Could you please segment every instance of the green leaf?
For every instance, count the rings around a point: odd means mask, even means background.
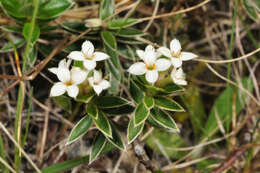
[[[101,33],[101,37],[104,43],[105,50],[106,52],[110,57],[106,62],[112,74],[116,79],[120,81],[121,79],[121,68],[119,59],[116,51],[117,49],[117,45],[116,40],[114,36],[111,32],[107,31],[102,31]]]
[[[167,97],[156,97],[155,100],[155,105],[160,108],[163,109],[171,111],[174,111],[181,112],[185,110],[176,102],[172,99]]]
[[[133,117],[129,122],[128,126],[127,133],[128,144],[132,143],[140,134],[142,132],[144,125],[144,123],[139,124],[141,125],[135,126],[134,123]]]
[[[154,104],[154,100],[153,97],[147,96],[145,96],[144,99],[144,103],[148,109],[149,109],[153,108]]]
[[[101,36],[103,40],[106,45],[113,49],[116,49],[117,47],[117,45],[116,40],[114,36],[111,32],[107,31],[102,31],[101,34]]]
[[[57,97],[52,97],[54,101],[57,105],[61,107],[65,110],[69,112],[70,110],[71,112],[71,101],[69,97],[62,95]]]
[[[188,118],[190,119],[193,131],[195,138],[195,140],[200,138],[201,136],[201,132],[203,132],[206,119],[206,115],[205,111],[204,104],[201,97],[199,87],[195,86],[197,85],[189,84],[188,88],[186,88],[186,90],[183,96],[180,96],[187,109],[187,112],[183,113],[175,114],[174,116],[178,119],[179,116],[181,120],[182,121],[186,121],[182,119]]]
[[[112,137],[106,136],[109,142],[110,142],[116,147],[122,150],[125,150],[125,145],[120,134],[120,133],[115,127],[113,123],[111,123],[112,133]]]
[[[128,37],[132,38],[137,36],[141,36],[145,35],[145,33],[137,29],[131,28],[124,28],[122,29],[116,30],[113,32],[116,36],[123,37]]]
[[[150,94],[155,96],[158,95],[167,95],[171,94],[175,92],[179,92],[184,91],[184,88],[180,86],[176,85],[172,83],[168,84],[162,88],[150,85],[145,82],[147,81],[142,81],[144,80],[140,77],[136,77],[136,80],[133,81],[138,85],[138,87],[144,91],[149,93]]]
[[[136,50],[137,50],[134,46],[126,44],[120,44],[117,49],[117,51],[118,55],[119,55],[124,58],[126,59],[135,60],[138,55],[136,54]]]
[[[163,88],[164,91],[163,92],[167,94],[171,94],[175,92],[179,92],[184,91],[184,88],[180,86],[173,83],[170,83],[165,86]]]
[[[90,155],[90,159],[89,164],[95,160],[101,153],[101,152],[105,146],[107,141],[105,137],[102,133],[99,133],[96,138],[94,142],[94,144],[92,144],[92,147]]]
[[[137,126],[144,122],[148,117],[150,113],[149,109],[146,107],[144,103],[140,103],[137,107],[134,114],[134,122],[135,126]]]
[[[84,95],[78,95],[75,99],[76,101],[84,103],[89,103],[91,100],[95,95],[95,93],[93,92],[89,92],[88,94]]]
[[[115,6],[114,1],[115,0],[102,0],[101,5],[100,3],[99,15],[100,19],[104,20],[105,19],[112,15],[113,15]]]
[[[219,129],[213,133],[214,129],[218,128],[218,122],[216,116],[218,116],[220,121],[224,124],[225,127],[229,126],[232,120],[232,114],[235,113],[235,115],[238,115],[245,105],[246,101],[248,97],[247,94],[232,86],[230,86],[224,90],[217,98],[212,108],[211,109],[208,119],[205,125],[205,133],[204,137],[206,137],[210,134],[213,135],[219,131]],[[244,88],[251,92],[253,88],[253,84],[250,78],[243,78],[242,80],[242,84]],[[226,104],[227,102],[232,103],[229,105],[234,105],[234,101],[235,101],[235,112],[233,112],[233,106],[227,106]],[[234,100],[235,96],[236,100]]]
[[[1,27],[4,31],[18,33],[22,33],[22,28],[19,26],[12,26],[4,25],[6,26],[1,26]]]
[[[144,96],[144,92],[139,88],[133,80],[130,80],[130,88],[129,93],[130,91],[131,96],[136,103],[139,104],[142,102]]]
[[[69,138],[66,145],[68,145],[72,143],[78,139],[87,132],[92,123],[92,118],[90,116],[86,116],[82,118],[73,128],[69,136]]]
[[[37,45],[34,45],[30,52],[29,51],[28,61],[28,65],[31,67],[33,67],[37,59],[38,53],[38,49]]]
[[[125,105],[119,107],[106,109],[102,109],[103,112],[110,115],[124,115],[132,113],[135,109],[136,108],[131,105],[127,105],[129,104]]]
[[[114,64],[114,63],[119,66],[119,62],[120,63],[117,55],[115,51],[114,51],[106,45],[104,45],[106,52],[111,58],[107,59],[106,62],[105,61],[108,70],[113,76],[117,81],[121,81],[122,76],[121,74],[121,70],[120,72],[121,67],[116,67]]]
[[[129,104],[131,103],[127,100],[121,97],[113,96],[104,96],[102,97],[98,97],[95,101],[96,105],[100,108],[114,108],[122,106],[128,104]]]
[[[20,38],[16,38],[12,40],[13,42],[13,44],[10,42],[6,43],[0,50],[0,53],[4,53],[13,51],[14,49],[13,50],[13,45],[14,43],[15,48],[19,48],[23,46],[26,42],[24,39]]]
[[[156,107],[154,107],[151,111],[151,118],[159,124],[165,128],[167,128],[171,130],[173,130],[177,132],[179,132],[179,130],[175,122],[169,114],[164,111],[163,111]]]
[[[79,165],[89,161],[89,157],[88,155],[83,157],[72,159],[73,160],[69,160],[59,163],[57,163],[42,169],[42,173],[59,173],[67,171],[75,167],[79,166]]]
[[[131,26],[137,23],[138,21],[138,19],[130,18],[120,18],[118,19],[114,19],[109,21],[108,24],[108,28],[111,29],[117,29],[126,28]]]
[[[35,23],[34,28],[32,24],[33,23],[26,23],[23,28],[23,34],[27,42],[29,42],[33,44],[36,42],[40,35],[40,29],[38,25],[36,24]],[[32,28],[33,27],[33,29],[32,33],[30,33]]]
[[[65,29],[71,32],[76,33],[81,33],[87,30],[86,26],[85,28],[85,23],[76,21],[72,22],[66,22],[68,21],[61,23],[61,26]]]
[[[49,19],[53,19],[58,17],[73,5],[73,2],[70,0],[49,0],[47,1],[43,1],[40,5],[39,7],[38,14],[37,18],[40,19],[45,19],[43,20]]]
[[[244,8],[249,17],[256,21],[258,18],[258,14],[251,1],[252,0],[243,0],[241,1]]]
[[[25,18],[26,16],[26,11],[32,14],[31,6],[25,5],[23,9],[22,6],[23,6],[21,1],[15,0],[0,0],[2,6],[5,12],[10,16],[12,16],[18,18]]]
[[[98,118],[93,120],[95,121],[95,123],[97,127],[105,136],[112,137],[112,133],[111,124],[110,125],[109,121],[102,111],[98,110]]]
[[[99,118],[98,117],[98,110],[96,105],[92,104],[87,104],[86,107],[86,111],[89,115],[95,119]]]
[[[185,147],[185,144],[181,136],[178,135],[180,134],[172,133],[168,132],[162,129],[154,128],[153,133],[150,134],[146,140],[145,143],[154,151],[158,153],[165,154],[169,157],[173,159],[178,159],[184,156],[185,152],[180,151],[176,151],[176,149],[174,148]]]

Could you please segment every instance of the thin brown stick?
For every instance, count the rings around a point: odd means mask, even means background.
[[[148,20],[152,20],[161,18],[168,17],[175,15],[184,13],[194,10],[203,6],[211,1],[212,0],[206,0],[196,5],[189,8],[188,8],[181,10],[173,12],[168,13],[155,16],[142,18],[138,21],[140,22],[143,22]]]

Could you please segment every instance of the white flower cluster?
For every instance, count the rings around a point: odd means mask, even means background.
[[[82,45],[82,51],[72,51],[68,56],[68,61],[65,59],[61,60],[57,68],[50,68],[49,71],[57,75],[60,82],[55,83],[51,89],[50,96],[53,97],[63,95],[66,91],[69,96],[74,98],[78,96],[79,92],[79,88],[78,85],[86,81],[89,72],[93,70],[93,76],[89,77],[88,80],[89,83],[93,88],[97,95],[98,95],[104,90],[110,87],[110,83],[102,78],[102,72],[95,70],[96,65],[96,61],[100,61],[110,58],[107,54],[98,51],[94,52],[94,45],[89,41],[85,41]],[[85,69],[82,69],[78,67],[72,67],[70,70],[70,65],[72,60],[82,61]]]
[[[174,83],[175,83],[179,85],[187,85],[187,81],[185,79],[185,75],[181,67],[182,65],[182,61],[185,61],[193,59],[197,57],[198,56],[190,52],[187,52],[181,51],[181,45],[179,41],[180,40],[175,39],[170,42],[170,49],[165,47],[161,47],[155,51],[155,49],[150,45],[148,45],[145,49],[145,51],[141,50],[137,50],[137,53],[139,57],[144,61],[142,62],[138,62],[130,66],[128,70],[129,73],[136,75],[141,75],[145,74],[145,77],[148,82],[153,84],[154,83],[158,80],[159,74],[158,72],[168,70],[172,64],[173,68],[173,69],[171,73],[171,77]],[[162,55],[163,55],[167,57],[169,59],[162,58],[158,58]]]

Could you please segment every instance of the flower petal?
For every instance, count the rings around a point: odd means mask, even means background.
[[[187,81],[183,79],[175,79],[173,80],[175,84],[180,85],[187,85]]]
[[[111,86],[109,82],[106,80],[102,80],[99,85],[104,89],[102,90],[104,90],[110,87]]]
[[[180,68],[176,70],[175,68],[171,73],[171,77],[174,83],[175,83],[179,85],[187,85],[187,81],[185,79],[185,74],[182,69],[183,68]]]
[[[179,41],[180,40],[175,39],[171,41],[170,44],[170,51],[174,53],[174,54],[178,54],[181,50],[181,45]]]
[[[184,73],[182,68],[179,68],[176,72],[175,74],[176,78],[181,78],[185,79],[185,73]]]
[[[79,61],[83,61],[85,58],[84,54],[80,51],[72,51],[67,57],[71,59]]]
[[[82,45],[82,52],[89,57],[91,57],[94,52],[94,46],[91,42],[87,40],[88,41],[85,41]]]
[[[66,87],[62,82],[59,82],[55,83],[52,87],[50,92],[50,96],[53,97],[59,96],[65,93],[66,91]]]
[[[165,56],[168,57],[172,57],[170,49],[169,49],[165,47],[161,47],[158,49],[158,53],[159,52]]]
[[[197,55],[190,52],[181,52],[181,54],[180,59],[184,61],[190,60],[195,58],[198,57]]]
[[[171,61],[170,61],[166,59],[163,58],[156,60],[155,66],[156,64],[156,69],[159,71],[164,71],[168,69],[171,65]]]
[[[66,59],[63,59],[59,62],[58,67],[61,68],[67,68],[68,67],[66,61]]]
[[[135,75],[142,75],[147,71],[146,66],[143,62],[138,62],[133,64],[129,67],[128,72]]]
[[[83,63],[84,67],[88,70],[89,70],[89,71],[94,69],[96,66],[96,61],[92,60],[84,60]]]
[[[93,79],[94,77],[94,83],[100,83],[102,79],[102,73],[100,71],[94,70]]]
[[[70,76],[71,78],[70,73],[70,72],[68,68],[58,68],[57,75],[58,79],[63,82],[67,82],[70,81]]]
[[[58,68],[54,68],[56,67],[52,68],[48,68],[49,71],[55,74],[57,74],[58,70]]]
[[[99,95],[102,91],[103,90],[102,86],[98,85],[94,85],[93,88],[97,95]]]
[[[171,58],[171,61],[174,67],[177,68],[181,67],[182,63],[182,60],[179,58]]]
[[[158,71],[156,70],[147,70],[145,77],[146,79],[149,83],[153,83],[157,81],[159,74],[158,76]]]
[[[99,52],[95,52],[94,55],[94,60],[97,61],[101,61],[109,58],[109,55],[105,54],[107,53]]]
[[[67,87],[67,92],[69,96],[73,98],[77,97],[78,93],[79,93],[79,89],[77,85],[72,85]]]
[[[140,59],[144,60],[144,51],[142,50],[136,50],[137,55],[141,58]]]
[[[155,52],[155,50],[153,46],[152,45],[148,45],[147,47],[146,45],[145,52],[151,52],[149,51],[154,52]]]
[[[148,66],[152,66],[154,64],[157,57],[154,49],[151,45],[148,45],[145,50],[144,56],[144,60],[145,62]]]
[[[88,74],[88,72],[84,70],[82,70],[78,67],[73,67],[71,70],[71,78],[74,84],[79,84],[85,81],[86,78]]]

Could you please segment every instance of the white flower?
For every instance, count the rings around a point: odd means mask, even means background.
[[[110,57],[106,54],[102,52],[94,52],[94,45],[89,41],[85,41],[82,45],[82,50],[80,51],[72,51],[68,56],[68,58],[79,61],[83,61],[83,64],[86,69],[90,71],[91,70],[93,70],[96,66],[96,61],[101,61],[109,58]]]
[[[58,68],[50,68],[49,71],[57,75],[57,76],[60,81],[60,82],[55,83],[51,89],[50,96],[53,97],[63,95],[67,90],[67,92],[69,96],[74,98],[78,95],[79,91],[79,89],[77,85],[85,81],[85,80],[87,76],[88,72],[80,69],[81,68],[75,67],[74,67],[70,70],[69,71],[70,59],[67,63],[65,59],[61,61],[60,62]]]
[[[190,52],[187,52],[181,51],[181,45],[179,41],[180,40],[175,39],[170,42],[170,49],[169,49],[165,47],[161,47],[157,50],[165,56],[171,58],[171,61],[174,67],[176,68],[181,67],[182,63],[182,61],[185,61],[193,59],[197,57],[199,57],[198,56]]]
[[[161,58],[162,59],[157,59],[158,55],[155,51],[153,47],[150,45],[148,45],[145,49],[145,51],[141,50],[137,50],[137,52],[138,56],[145,62],[138,62],[130,66],[130,67],[128,70],[129,73],[136,75],[141,75],[145,74],[146,79],[148,82],[153,83],[157,81],[159,75],[158,72],[160,71],[164,71],[166,70],[170,67],[171,63],[169,60]]]
[[[182,69],[182,68],[177,69],[175,68],[174,68],[171,73],[171,77],[174,83],[180,85],[187,85],[187,81],[185,79],[185,74]]]
[[[90,84],[93,88],[94,90],[97,94],[98,96],[102,91],[103,90],[104,90],[110,87],[110,83],[106,80],[102,79],[102,75],[101,72],[94,70],[94,72],[93,77],[88,78],[88,80]]]

